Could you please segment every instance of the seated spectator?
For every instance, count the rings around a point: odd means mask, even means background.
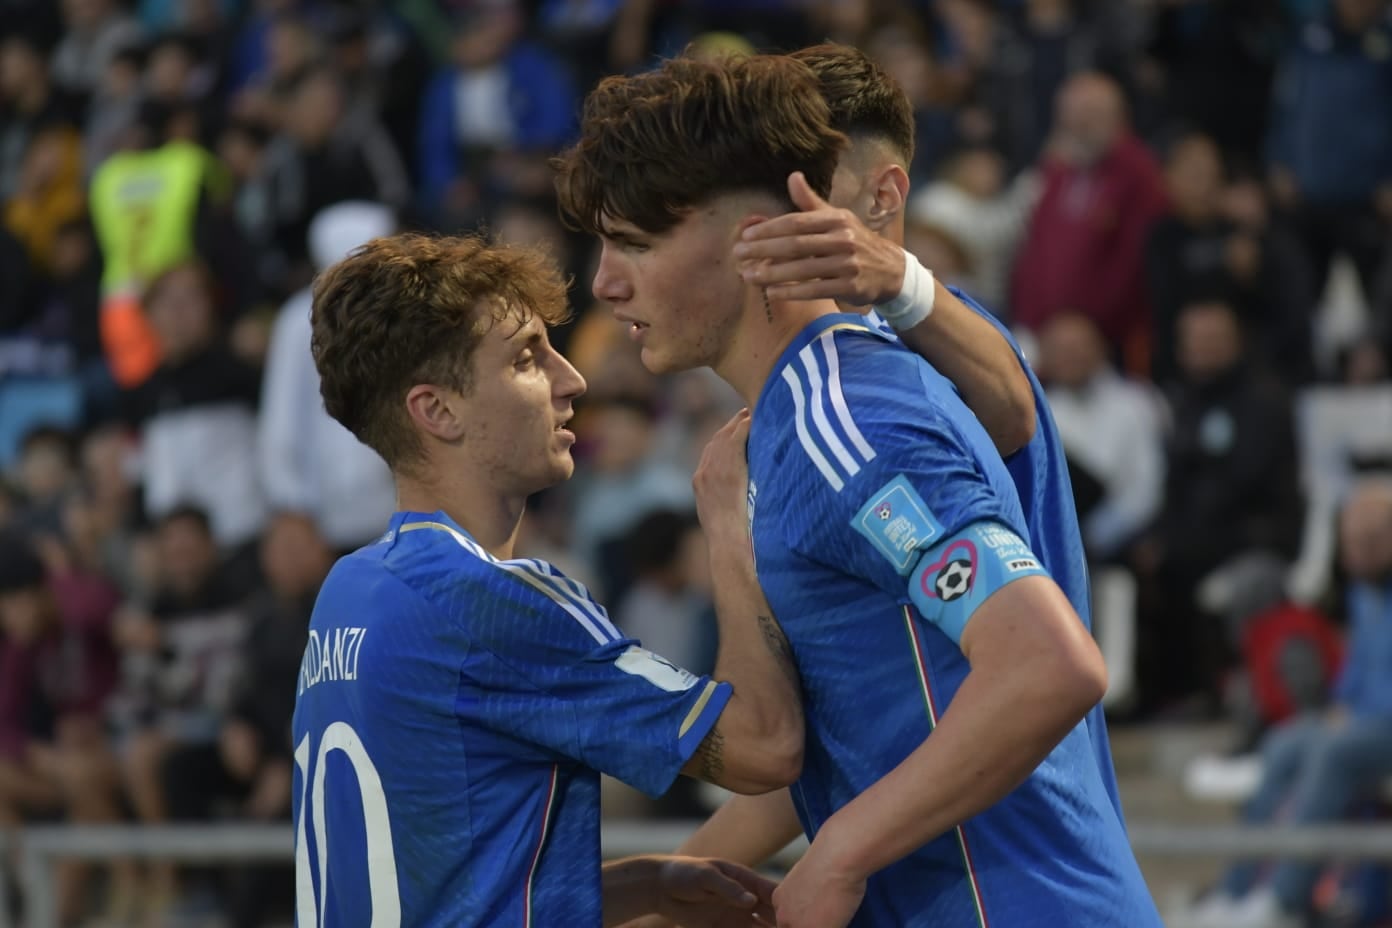
[[[1323,712],[1300,716],[1271,731],[1262,744],[1263,769],[1260,786],[1243,811],[1245,823],[1311,825],[1339,821],[1351,813],[1357,800],[1370,796],[1392,772],[1392,484],[1380,481],[1360,483],[1345,501],[1340,517],[1340,542],[1343,564],[1350,578],[1348,597],[1351,630],[1346,662],[1336,684],[1331,705]],[[1312,891],[1322,867],[1319,861],[1281,861],[1265,872],[1257,861],[1242,862],[1228,871],[1218,892],[1200,904],[1187,922],[1195,928],[1300,928],[1312,903]]]
[[[1139,673],[1142,699],[1151,701],[1150,707],[1202,694],[1207,710],[1217,709],[1220,675],[1230,660],[1228,637],[1219,620],[1201,609],[1194,596],[1203,579],[1226,564],[1252,552],[1267,552],[1290,560],[1298,540],[1302,512],[1290,401],[1282,388],[1250,360],[1236,313],[1225,303],[1191,304],[1180,313],[1177,340],[1182,380],[1168,392],[1174,428],[1167,448],[1165,503],[1157,523],[1141,543],[1134,562],[1151,586],[1150,609],[1142,609]]]
[[[108,626],[118,599],[115,589],[99,577],[74,570],[47,568],[34,547],[16,536],[0,537],[0,826],[15,826],[34,816],[61,813],[68,821],[90,823],[113,822],[120,819],[117,766],[103,729],[103,714],[116,680],[116,664]],[[60,871],[58,898],[60,916],[66,924],[83,912],[82,868],[66,864]]]
[[[147,604],[127,603],[117,614],[113,631],[122,656],[122,690],[114,714],[125,740],[123,763],[128,797],[140,822],[157,823],[169,820],[174,812],[193,808],[210,789],[208,780],[191,776],[172,781],[164,776],[167,759],[191,748],[214,748],[231,699],[238,658],[249,620],[241,604],[245,597],[246,583],[221,562],[207,515],[193,507],[180,507],[165,514],[156,528],[158,571],[153,599]],[[152,917],[163,918],[177,900],[175,869],[161,862],[152,868],[144,897]]]
[[[151,285],[145,300],[149,320],[161,343],[163,360],[147,382],[127,396],[128,415],[141,429],[145,506],[149,518],[159,518],[176,506],[192,503],[207,512],[218,543],[232,549],[250,542],[265,520],[265,505],[256,472],[256,407],[259,395],[258,372],[233,356],[222,334],[217,313],[215,284],[205,266],[190,261],[165,272]]]
[[[1076,313],[1056,317],[1042,332],[1039,370],[1068,459],[1089,561],[1113,561],[1148,527],[1162,505],[1165,478],[1164,435],[1157,399],[1148,389],[1121,377],[1110,362],[1100,333],[1090,320]]]
[[[62,511],[66,495],[75,487],[76,464],[72,437],[62,429],[48,426],[37,428],[28,433],[21,444],[18,466],[18,487],[23,497],[16,519],[19,528],[26,534],[58,538],[62,531]]]
[[[230,799],[239,818],[257,822],[290,821],[292,768],[291,722],[297,676],[305,650],[309,621],[317,593],[333,562],[333,553],[310,516],[284,511],[272,518],[260,545],[260,563],[267,584],[245,604],[251,626],[241,647],[231,701],[215,746],[202,744],[181,749],[168,758],[163,773],[175,820],[202,820],[217,814],[216,801]],[[267,891],[276,874],[254,866],[233,873],[229,903],[235,925],[258,926],[274,904],[276,893]],[[179,783],[190,780],[206,785],[202,791],[183,790]],[[175,796],[188,805],[174,805]]]

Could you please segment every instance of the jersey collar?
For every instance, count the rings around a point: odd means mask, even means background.
[[[477,541],[441,509],[431,513],[408,511],[398,511],[392,515],[385,538],[394,539],[400,532],[403,526],[410,525],[416,527],[427,525],[459,533],[471,541]]]
[[[866,320],[864,316],[854,313],[832,313],[816,318],[797,334],[783,351],[772,369],[760,393],[756,406],[756,410],[764,405],[765,398],[775,383],[781,380],[781,372],[796,356],[801,350],[826,331],[836,329],[852,329],[876,335],[880,335]]]

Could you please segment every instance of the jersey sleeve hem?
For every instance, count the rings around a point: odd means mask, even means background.
[[[683,721],[678,733],[678,755],[683,765],[693,755],[701,743],[717,722],[719,716],[733,695],[733,687],[728,683],[708,680]]]

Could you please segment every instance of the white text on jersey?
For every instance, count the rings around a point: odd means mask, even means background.
[[[323,633],[322,639],[317,630],[311,629],[300,669],[298,694],[321,682],[352,681],[357,679],[359,657],[367,629],[360,627],[336,627]]]

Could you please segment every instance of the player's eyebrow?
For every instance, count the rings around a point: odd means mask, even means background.
[[[523,339],[522,343],[516,346],[517,351],[537,348],[541,344],[545,332],[533,330],[526,333],[525,328],[520,328],[509,337],[509,341],[517,339],[520,335]]]
[[[599,231],[600,236],[615,242],[626,243],[631,242],[642,236],[642,232],[635,227],[626,224],[621,227],[616,227],[607,223],[601,223]]]

